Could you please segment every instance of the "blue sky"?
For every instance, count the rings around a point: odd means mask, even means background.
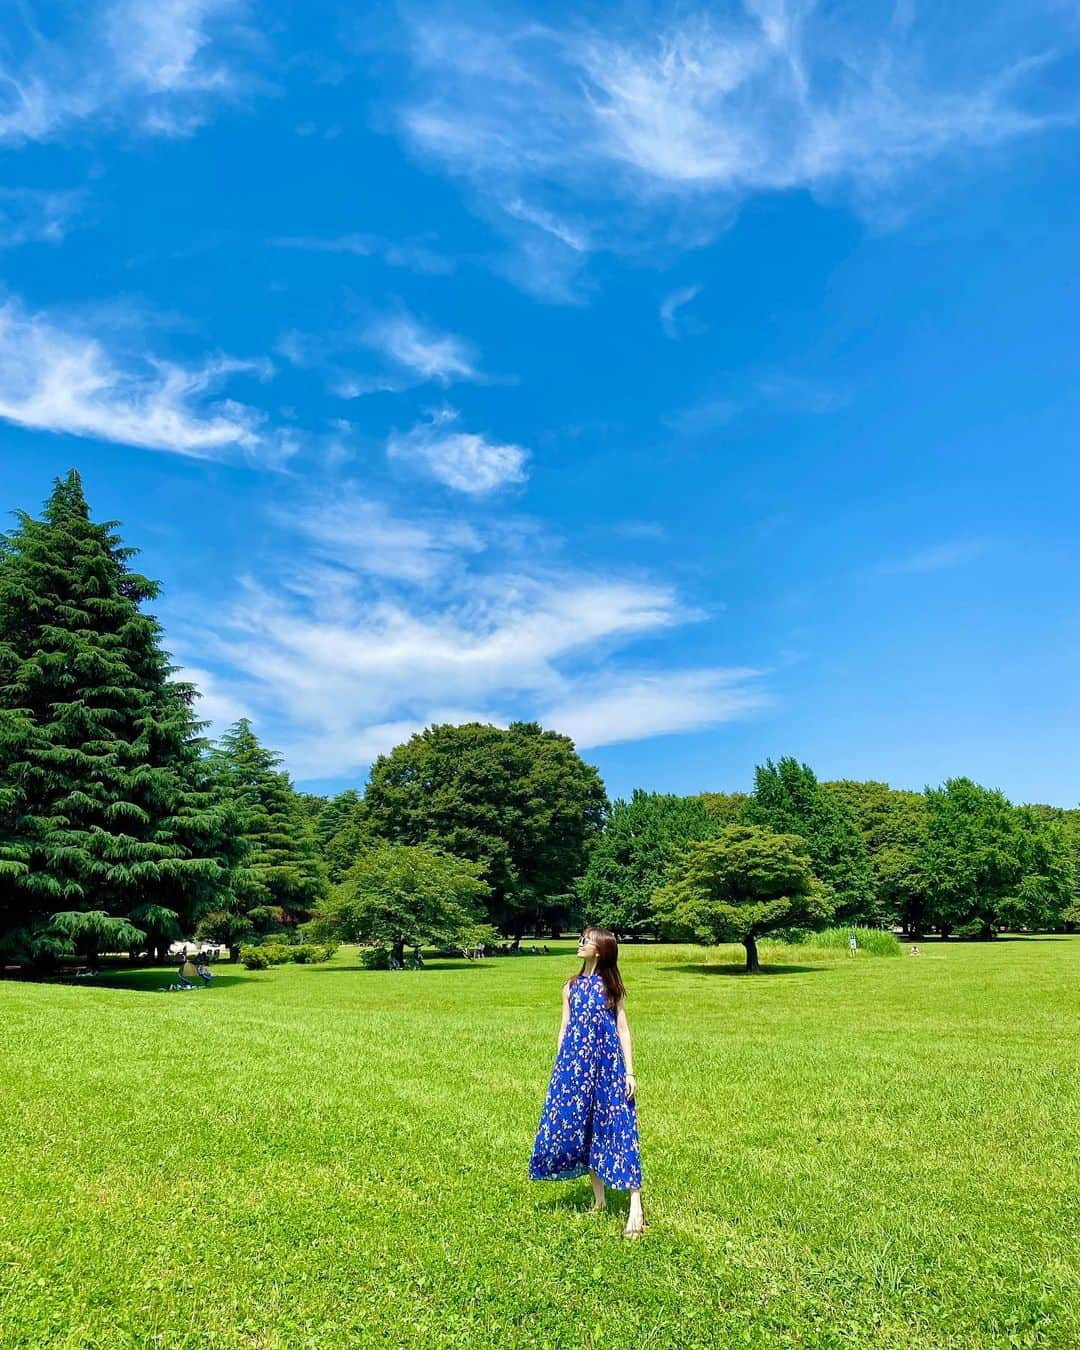
[[[1072,6],[870,4],[357,6],[216,0],[116,0],[52,6],[21,1],[0,18],[0,479],[5,507],[37,507],[55,475],[79,467],[97,517],[115,517],[165,590],[157,611],[216,728],[246,713],[303,785],[326,791],[362,781],[371,758],[432,720],[537,718],[572,735],[616,795],[638,786],[677,792],[746,788],[763,758],[795,753],[825,777],[873,777],[916,789],[963,772],[1021,799],[1075,804],[1080,757],[1077,502],[1080,23]]]

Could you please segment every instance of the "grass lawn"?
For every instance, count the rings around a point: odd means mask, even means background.
[[[212,989],[160,995],[172,969],[71,986],[0,982],[0,1079],[5,1127],[0,1173],[0,1345],[85,1347],[606,1346],[1080,1346],[1078,1001],[1080,938],[923,945],[922,959],[848,958],[843,951],[762,947],[763,977],[731,975],[742,949],[623,948],[638,1080],[648,1236],[623,1243],[624,1196],[603,1218],[588,1217],[589,1181],[531,1184],[525,1172],[554,1054],[561,982],[575,966],[566,942],[547,957],[433,963],[425,973],[362,972],[350,948],[327,966],[288,966],[254,974],[222,965]]]

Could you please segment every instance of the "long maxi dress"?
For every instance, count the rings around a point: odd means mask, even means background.
[[[581,1176],[591,1169],[608,1185],[617,1190],[636,1190],[642,1186],[636,1104],[627,1094],[626,1074],[615,1014],[607,1008],[604,982],[598,974],[577,977],[570,986],[570,1020],[556,1059],[528,1170],[532,1180],[561,1180]]]

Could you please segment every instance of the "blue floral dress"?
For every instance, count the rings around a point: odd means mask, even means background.
[[[607,1008],[602,978],[595,974],[576,978],[570,988],[570,1020],[556,1059],[528,1173],[533,1180],[560,1180],[581,1176],[591,1168],[607,1185],[619,1190],[636,1190],[642,1186],[635,1101],[627,1095],[624,1064],[615,1015]]]

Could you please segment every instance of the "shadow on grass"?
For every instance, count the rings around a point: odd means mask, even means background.
[[[422,971],[406,971],[372,970],[357,963],[345,965],[339,964],[314,964],[306,967],[311,973],[334,974],[393,975],[414,975],[437,970],[450,970],[459,972],[480,970],[492,964],[491,962],[467,962],[463,960],[441,959],[425,960]]]
[[[168,985],[179,982],[176,966],[164,967],[106,971],[98,977],[77,980],[71,979],[62,982],[69,987],[91,988],[145,992],[155,992],[166,989]],[[208,987],[198,984],[193,987],[199,992],[212,992],[217,989],[247,982],[250,977],[245,973],[220,973],[215,972],[212,982]]]
[[[739,976],[752,977],[743,966],[735,964],[721,965],[686,963],[678,963],[661,966],[661,970],[702,975]],[[773,965],[762,963],[758,974],[765,976],[821,972],[828,969],[828,965],[817,965],[813,966],[796,964]]]

